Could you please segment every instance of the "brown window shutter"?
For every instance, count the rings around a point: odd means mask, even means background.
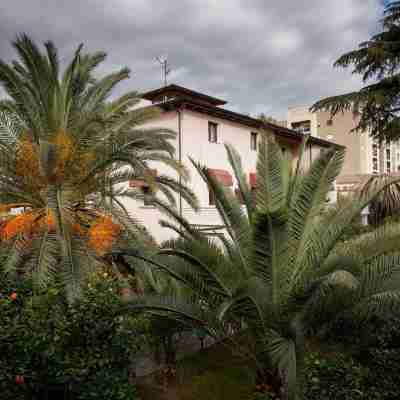
[[[136,180],[132,180],[129,182],[129,186],[133,188],[144,188],[149,186],[145,179],[134,179]],[[144,173],[145,177],[152,177],[154,178],[158,176],[158,172],[157,169],[149,169]]]

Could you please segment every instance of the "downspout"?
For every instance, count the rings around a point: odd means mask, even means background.
[[[182,162],[182,116],[181,109],[177,109],[178,117],[178,158],[180,165]],[[183,194],[179,193],[179,214],[182,219],[182,195]],[[179,182],[180,186],[182,182],[182,178],[180,173],[179,175]]]

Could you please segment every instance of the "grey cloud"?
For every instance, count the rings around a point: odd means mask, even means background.
[[[359,80],[347,71],[334,70],[331,65],[340,54],[355,47],[375,30],[382,11],[379,0],[309,0],[305,2],[289,0],[272,1],[260,0],[184,0],[174,1],[140,0],[81,0],[77,1],[51,0],[14,0],[0,2],[0,59],[11,60],[13,53],[10,43],[17,33],[27,32],[40,41],[51,39],[56,43],[64,59],[68,58],[75,47],[82,41],[89,50],[106,50],[110,57],[101,69],[104,73],[127,65],[133,71],[132,78],[118,90],[138,89],[145,90],[161,85],[160,71],[154,59],[158,54],[167,53],[174,71],[170,76],[171,81],[226,98],[230,107],[245,113],[267,112],[280,118],[284,118],[288,105],[309,104],[320,97],[354,89],[360,85]]]

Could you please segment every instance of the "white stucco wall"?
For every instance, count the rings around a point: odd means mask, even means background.
[[[127,198],[122,198],[121,200],[124,205],[133,218],[139,221],[150,231],[157,241],[161,241],[169,239],[171,236],[171,230],[163,228],[159,225],[159,220],[163,217],[153,206],[145,206],[142,202]],[[162,113],[155,123],[147,124],[145,125],[149,128],[154,127],[160,127],[173,130],[174,132],[178,132],[178,121],[176,112],[170,112],[166,113]],[[177,178],[177,174],[169,167],[165,165],[160,166],[160,163],[152,162],[154,163],[149,163],[150,167],[157,169],[157,173]],[[172,142],[177,150],[178,147],[178,137]]]
[[[183,202],[182,214],[193,224],[204,225],[220,225],[221,223],[214,205],[209,205],[209,195],[208,188],[189,160],[189,157],[212,169],[221,169],[229,172],[234,180],[234,175],[229,165],[224,144],[231,143],[241,155],[243,168],[248,178],[250,172],[255,172],[256,166],[257,151],[251,150],[250,145],[250,134],[256,130],[236,123],[216,118],[188,110],[182,110],[181,126],[182,161],[190,173],[190,180],[188,184],[198,197],[200,207],[199,212],[195,212]],[[123,200],[127,209],[148,228],[158,242],[169,239],[174,236],[174,232],[159,225],[160,218],[167,219],[154,208],[144,205],[130,199]],[[149,126],[157,126],[171,129],[178,133],[178,115],[176,111],[162,113],[158,119]],[[208,121],[218,123],[218,143],[212,143],[208,141]],[[151,167],[157,169],[159,174],[167,174],[177,176],[170,168],[152,163]],[[313,147],[312,152],[313,160],[319,153],[320,147]],[[176,157],[178,159],[178,136],[175,141]],[[309,164],[309,157],[307,154],[304,167],[307,169]],[[232,189],[237,187],[235,180]],[[179,207],[178,197],[176,203]]]
[[[219,225],[221,222],[216,211],[215,206],[209,205],[209,193],[206,185],[189,160],[189,156],[209,168],[226,170],[233,176],[233,172],[229,166],[224,143],[231,143],[241,154],[243,167],[247,174],[255,171],[257,152],[250,149],[250,134],[253,130],[231,122],[209,117],[205,115],[185,110],[182,114],[181,126],[182,138],[182,161],[190,173],[190,182],[187,183],[196,194],[199,200],[200,210],[196,213],[183,201],[183,214],[192,224],[211,225]],[[127,209],[147,227],[159,242],[171,238],[174,234],[171,230],[160,227],[158,223],[160,218],[166,218],[154,208],[144,205],[130,199],[124,199],[123,202]],[[161,114],[157,121],[148,126],[158,126],[171,129],[178,133],[178,114],[175,110]],[[218,124],[218,143],[213,143],[208,142],[208,120]],[[151,167],[156,168],[158,172],[176,176],[168,167],[158,165],[154,162]],[[178,157],[178,137],[175,141],[176,157]],[[233,188],[237,187],[235,182]]]

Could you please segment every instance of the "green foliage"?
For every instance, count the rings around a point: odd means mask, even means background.
[[[388,174],[383,174],[379,175],[373,175],[361,186],[357,193],[357,195],[361,198],[383,184],[393,181],[395,182],[382,190],[379,194],[369,205],[369,210],[368,223],[374,226],[378,226],[391,219],[392,221],[399,220],[400,202],[400,185],[396,178]]]
[[[358,48],[343,55],[334,63],[336,67],[353,68],[353,73],[361,75],[364,83],[370,83],[357,91],[337,96],[330,97],[319,101],[312,106],[312,111],[323,110],[329,111],[334,115],[342,111],[350,110],[354,113],[360,115],[360,119],[355,131],[370,132],[372,136],[381,140],[394,140],[399,138],[400,130],[400,119],[399,115],[400,105],[399,99],[400,89],[399,73],[400,13],[400,1],[391,1],[387,7],[382,22],[382,31],[374,35],[369,39],[360,44]]]
[[[361,211],[390,183],[384,182],[361,199],[355,199],[343,207],[327,210],[326,197],[342,166],[345,151],[333,148],[321,153],[306,172],[301,171],[301,153],[296,171],[274,140],[264,135],[258,150],[256,202],[245,201],[246,210],[230,190],[222,186],[209,172],[207,167],[194,162],[197,170],[215,196],[217,210],[227,232],[220,243],[192,227],[182,232],[182,238],[167,244],[157,259],[157,266],[190,290],[190,296],[132,301],[128,308],[133,311],[146,309],[184,321],[195,328],[202,327],[215,337],[226,337],[246,325],[256,338],[255,348],[249,350],[257,361],[258,367],[264,370],[272,365],[282,377],[289,399],[296,399],[301,375],[305,341],[311,338],[332,321],[344,314],[363,324],[377,315],[388,317],[400,311],[399,250],[400,228],[398,224],[388,224],[360,235],[348,231],[352,223],[359,220]],[[239,183],[240,199],[251,198],[251,189],[245,179],[239,156],[231,146],[227,145],[228,158]]]
[[[255,380],[254,374],[249,368],[234,366],[226,366],[225,368],[218,370],[214,370],[208,371],[203,374],[193,378],[191,382],[191,394],[190,399],[196,400],[223,399],[242,400],[251,399],[254,388]]]
[[[112,93],[117,85],[130,76],[127,67],[104,76],[99,75],[97,68],[107,57],[104,52],[84,53],[82,45],[77,48],[72,58],[64,69],[60,68],[57,49],[52,42],[46,42],[42,48],[26,35],[20,35],[13,43],[17,58],[10,63],[0,60],[0,86],[8,96],[6,100],[0,100],[0,208],[3,213],[16,208],[25,207],[29,212],[18,215],[10,214],[6,225],[0,226],[0,251],[8,256],[1,269],[10,273],[33,274],[35,289],[39,291],[58,280],[62,282],[67,296],[72,301],[79,296],[88,276],[96,266],[109,264],[103,255],[116,244],[121,228],[132,242],[149,244],[151,238],[136,219],[128,213],[124,205],[124,199],[143,201],[144,192],[129,187],[128,183],[133,180],[146,181],[157,206],[157,197],[159,192],[167,207],[176,207],[176,192],[189,204],[196,207],[196,200],[192,191],[182,183],[187,179],[187,172],[174,155],[175,149],[172,142],[176,136],[172,130],[160,128],[147,128],[143,126],[160,115],[157,107],[137,107],[141,95],[132,91],[116,97]],[[149,171],[152,162],[159,166],[167,165],[173,173],[183,179],[163,175],[153,176]],[[93,230],[99,220],[104,222],[101,231]]]
[[[355,358],[345,354],[339,353],[332,353],[325,356],[319,353],[311,353],[307,355],[305,362],[305,368],[306,382],[304,388],[304,398],[311,400],[322,400],[326,399],[337,400],[354,400],[358,399],[373,400],[386,400],[398,398],[400,394],[398,387],[398,375],[400,371],[399,363],[400,357],[400,352],[396,350],[384,351],[376,349],[370,355],[368,362],[361,362]]]
[[[317,353],[309,353],[305,360],[305,384],[303,389],[305,398],[310,400],[339,399],[341,400],[366,399],[363,385],[366,374],[366,370],[350,357],[339,354],[334,354],[329,358],[322,357]]]
[[[330,326],[322,339],[324,351],[308,353],[305,363],[306,378],[305,393],[305,399],[349,399],[386,400],[398,398],[400,394],[397,383],[400,370],[400,322],[399,318],[384,319],[376,318],[367,325],[359,325],[350,320],[341,319]]]
[[[268,392],[263,393],[259,392],[256,392],[254,395],[253,400],[279,400],[279,399],[274,393]]]
[[[353,239],[365,233],[371,232],[374,229],[369,225],[364,225],[358,222],[355,222],[348,225],[343,232],[343,233],[340,240],[344,242],[348,240]]]
[[[131,400],[138,399],[135,386],[128,382],[128,375],[115,373],[115,371],[102,369],[96,374],[95,379],[76,389],[79,394],[76,395],[78,400],[95,400],[102,399],[106,400],[110,399],[115,400]]]
[[[70,386],[75,399],[110,399],[121,400],[136,399],[135,387],[129,383],[129,373],[132,357],[144,343],[147,326],[144,320],[117,316],[121,305],[119,286],[116,282],[106,277],[96,277],[85,291],[84,296],[72,305],[64,303],[57,290],[52,289],[40,296],[32,297],[29,283],[25,282],[15,287],[1,285],[0,306],[1,319],[0,324],[0,391],[7,398],[22,398],[25,392],[40,387],[47,389]],[[16,385],[16,375],[24,376],[25,385]],[[18,295],[15,301],[8,296],[14,292]]]

